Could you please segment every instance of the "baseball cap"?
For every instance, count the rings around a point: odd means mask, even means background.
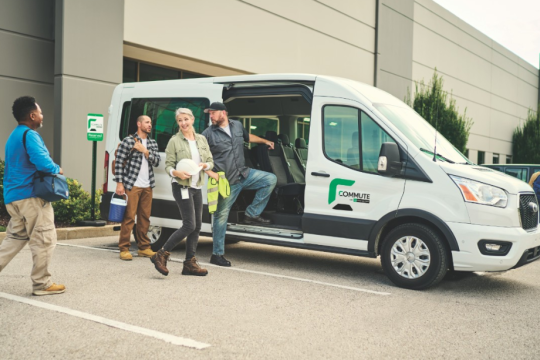
[[[215,102],[211,103],[210,107],[205,109],[204,112],[204,113],[208,113],[210,111],[227,111],[227,109],[223,103],[219,102]]]

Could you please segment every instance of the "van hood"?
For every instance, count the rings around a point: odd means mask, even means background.
[[[501,188],[512,194],[517,194],[521,192],[530,192],[534,190],[526,183],[516,178],[498,171],[488,168],[476,165],[452,164],[444,162],[439,162],[439,165],[447,174],[459,176]]]

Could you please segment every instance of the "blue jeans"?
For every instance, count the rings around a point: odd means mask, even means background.
[[[225,199],[220,196],[218,200],[217,210],[213,215],[213,255],[223,255],[225,251],[224,247],[225,243],[225,236],[228,218],[230,210],[237,198],[241,190],[257,190],[253,202],[246,208],[246,215],[252,217],[256,217],[260,215],[266,206],[277,181],[275,174],[253,169],[250,170],[247,178],[241,180],[235,184],[230,186],[230,196]]]

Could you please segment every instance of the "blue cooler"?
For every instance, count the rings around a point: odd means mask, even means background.
[[[125,194],[126,199],[120,198],[115,198],[116,193],[115,192],[111,198],[108,221],[120,223],[123,221],[126,208],[127,204],[128,198],[127,194]]]

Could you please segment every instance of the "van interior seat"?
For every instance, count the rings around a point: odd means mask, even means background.
[[[281,140],[281,144],[285,158],[285,160],[287,163],[289,171],[292,177],[293,182],[300,184],[305,184],[305,172],[301,162],[295,150],[291,145],[288,135],[284,134],[281,134],[277,137]]]
[[[290,173],[281,144],[276,132],[267,130],[265,138],[270,141],[274,142],[274,150],[270,149],[268,146],[261,144],[256,147],[257,151],[259,163],[261,167],[261,170],[270,172],[276,175],[277,179],[276,189],[275,190],[278,195],[298,195],[303,193],[306,184],[295,184]]]
[[[295,145],[296,151],[305,170],[305,168],[307,163],[308,155],[308,148],[306,142],[304,138],[297,138],[295,141]]]

